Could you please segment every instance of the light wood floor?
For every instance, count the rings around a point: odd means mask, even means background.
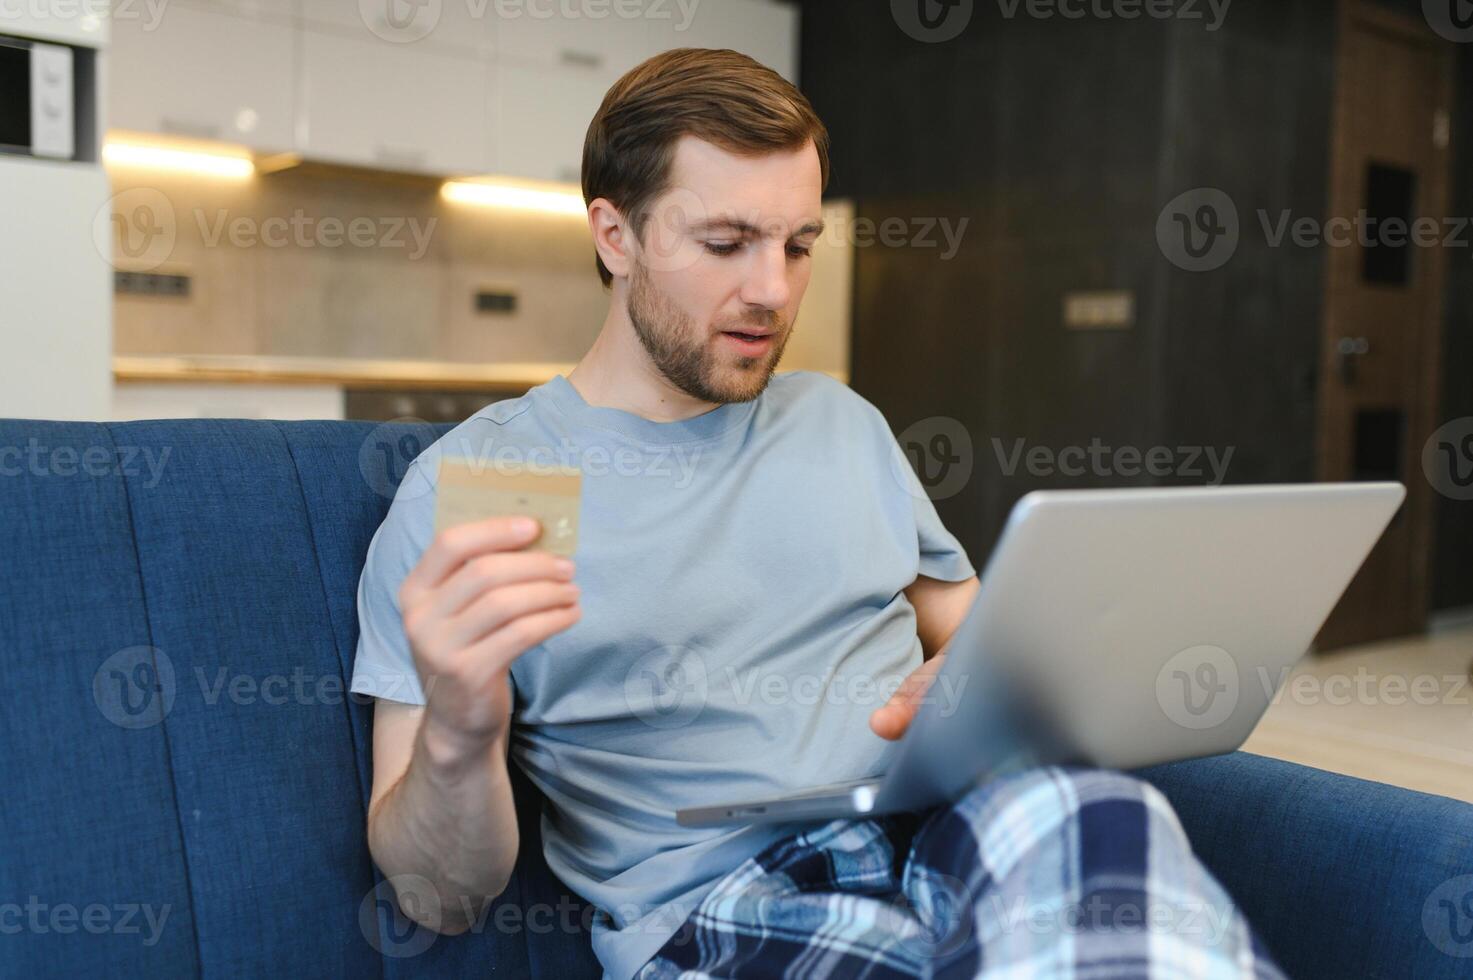
[[[1473,681],[1468,680],[1473,658],[1473,626],[1435,634],[1368,645],[1306,658],[1293,672],[1243,749],[1249,751],[1337,772],[1473,802]]]

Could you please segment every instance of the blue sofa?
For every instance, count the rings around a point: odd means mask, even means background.
[[[541,857],[536,790],[517,776],[522,846],[516,875],[479,930],[453,939],[418,930],[397,919],[365,844],[372,707],[344,694],[355,645],[355,588],[365,551],[406,462],[445,428],[364,423],[188,420],[112,424],[0,421],[0,738],[0,976],[597,977],[586,934],[587,908],[551,875]],[[1144,772],[1172,800],[1198,852],[1247,912],[1290,977],[1473,977],[1473,850],[1473,806],[1239,753]]]

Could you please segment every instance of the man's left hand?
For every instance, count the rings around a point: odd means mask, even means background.
[[[875,710],[870,717],[870,726],[875,733],[886,739],[893,740],[900,738],[908,728],[936,674],[944,662],[945,655],[944,651],[925,661],[907,676],[886,704]]]

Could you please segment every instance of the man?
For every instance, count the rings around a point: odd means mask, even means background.
[[[979,585],[973,567],[920,488],[877,409],[843,385],[815,372],[773,373],[798,318],[828,175],[828,135],[802,94],[775,73],[732,51],[681,49],[645,61],[612,87],[587,132],[582,181],[600,274],[612,297],[600,335],[571,373],[476,413],[415,461],[370,548],[359,592],[360,637],[352,690],[376,695],[369,846],[408,915],[447,933],[463,932],[507,883],[519,848],[507,756],[546,794],[545,859],[561,880],[597,908],[592,945],[608,976],[906,976],[1016,971],[1054,975],[1275,975],[1223,891],[1194,860],[1169,807],[1155,790],[1119,774],[1045,769],[994,781],[931,813],[715,830],[678,827],[673,810],[879,773]],[[539,531],[507,517],[432,533],[438,461],[459,457],[579,465],[584,483],[576,564],[527,548]],[[1218,931],[1196,935],[1180,921],[1194,909]],[[1148,915],[1175,927],[1145,930]]]

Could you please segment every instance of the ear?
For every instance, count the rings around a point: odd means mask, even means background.
[[[621,213],[608,199],[600,197],[589,203],[588,218],[596,249],[607,270],[615,277],[627,277],[631,267],[631,249],[636,246],[632,230]]]

